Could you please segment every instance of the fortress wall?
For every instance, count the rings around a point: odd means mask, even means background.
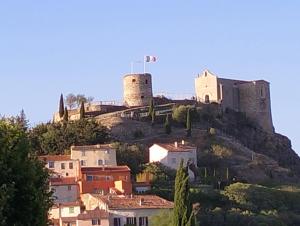
[[[147,73],[143,74],[131,74],[125,75],[123,80],[124,98],[124,104],[129,107],[143,106],[147,106],[150,102],[153,97],[152,90],[152,81],[151,74]]]
[[[222,105],[223,109],[230,108],[234,110],[239,111],[239,91],[237,86],[238,85],[236,84],[240,82],[236,80],[232,80],[228,79],[218,78],[218,83],[220,87],[222,99]]]
[[[257,121],[265,130],[270,132],[274,132],[271,110],[270,87],[268,82],[261,80],[255,81],[242,84],[239,85],[240,95],[240,107],[241,111],[246,113],[247,116]]]

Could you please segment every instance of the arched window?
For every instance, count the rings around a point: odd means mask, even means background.
[[[205,95],[205,103],[210,103],[209,95]]]

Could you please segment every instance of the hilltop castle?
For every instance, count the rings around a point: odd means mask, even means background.
[[[213,74],[206,69],[202,74],[199,74],[195,81],[195,85],[196,99],[195,97],[189,100],[189,104],[196,104],[197,102],[206,104],[214,102],[220,104],[225,111],[228,108],[239,112],[243,112],[250,118],[254,120],[265,130],[270,132],[274,132],[271,110],[270,89],[269,83],[263,80],[249,81],[244,81],[220,78]],[[102,102],[94,103],[88,103],[85,105],[86,117],[95,117],[102,114],[124,111],[125,114],[120,113],[120,115],[133,115],[134,111],[130,109],[141,107],[144,108],[148,106],[153,97],[152,84],[152,76],[148,73],[136,73],[134,74],[128,74],[123,77],[123,104],[119,105]],[[75,120],[79,119],[79,109],[68,110],[70,120]],[[61,119],[57,112],[54,116],[54,121],[60,121]],[[170,100],[169,102],[180,104],[183,104],[178,100]],[[170,113],[172,111],[172,107],[168,110],[164,110],[164,114]]]
[[[274,132],[271,110],[270,87],[269,82],[263,80],[249,81],[245,81],[228,79],[220,78],[213,74],[206,69],[202,74],[198,75],[198,76],[195,80],[195,85],[196,97],[197,101],[204,103],[208,103],[213,102],[219,103],[224,109],[229,108],[239,112],[244,112],[248,117],[253,119],[258,122],[259,125],[267,131]]]

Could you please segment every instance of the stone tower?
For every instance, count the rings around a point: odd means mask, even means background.
[[[145,106],[149,105],[150,101],[151,100],[153,96],[152,91],[152,79],[151,74],[147,73],[143,73],[139,74],[129,74],[124,76],[123,81],[124,100],[124,104],[129,107]]]
[[[201,74],[199,74],[195,81],[195,85],[196,95],[197,101],[205,103],[209,103],[214,102],[221,104],[223,109],[229,108],[239,112],[243,112],[250,118],[256,121],[265,131],[274,132],[273,124],[272,120],[271,107],[270,86],[268,82],[263,80],[249,81],[236,80],[224,78],[220,78],[215,75],[207,70],[206,70]]]

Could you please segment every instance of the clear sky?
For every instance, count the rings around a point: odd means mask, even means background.
[[[213,0],[202,1],[198,0],[180,1],[172,0],[153,0],[149,1],[133,0],[106,1],[94,0],[83,1],[71,0],[0,1],[0,115],[15,115],[23,108],[32,125],[50,120],[53,112],[57,110],[60,93],[82,93],[100,100],[122,100],[122,76],[130,71],[130,62],[134,60],[142,60],[145,54],[158,56],[158,63],[148,65],[153,77],[155,93],[162,92],[182,94],[194,92],[194,77],[206,68],[222,77],[250,80],[259,79],[268,80],[271,84],[272,105],[274,124],[277,132],[287,135],[292,141],[293,146],[300,154],[300,138],[299,133],[300,119],[300,94],[299,90],[300,80],[300,31],[299,27],[300,17],[300,1],[278,0],[269,1],[253,0],[249,1]],[[142,65],[136,64],[135,71],[142,71]]]

